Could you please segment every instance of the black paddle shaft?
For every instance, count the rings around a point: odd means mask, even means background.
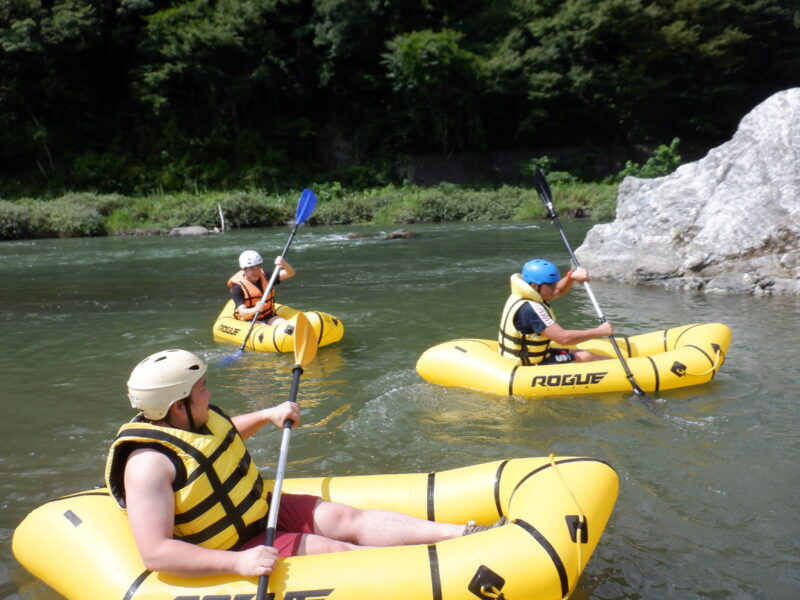
[[[534,179],[535,186],[538,194],[550,216],[551,220],[557,228],[570,255],[575,268],[580,268],[580,264],[571,246],[564,230],[561,224],[552,201],[552,196],[549,185],[542,171],[537,168]],[[641,396],[647,396],[641,388],[636,382],[632,373],[629,368],[613,335],[609,339],[630,383],[635,394]],[[588,282],[583,282],[584,286],[601,322],[608,322],[594,295]]]
[[[288,418],[283,425],[283,434],[276,477],[270,502],[265,539],[265,546],[273,546],[275,537],[279,509],[286,462],[293,421]],[[300,378],[304,371],[300,364],[296,364],[293,369],[293,377],[290,395],[290,401],[295,403],[297,395]],[[269,581],[269,575],[259,576],[256,600],[266,600]]]

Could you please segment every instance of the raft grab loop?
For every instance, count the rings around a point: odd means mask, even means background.
[[[720,364],[720,360],[722,356],[722,350],[718,345],[714,344],[713,346],[716,352],[715,360],[710,368],[700,373],[685,373],[688,375],[698,377],[704,376],[711,372],[715,371]]]

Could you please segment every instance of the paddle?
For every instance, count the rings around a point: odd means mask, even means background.
[[[300,312],[297,316],[294,334],[294,347],[295,365],[292,371],[293,377],[290,395],[290,401],[295,402],[300,376],[303,372],[303,367],[311,362],[317,353],[317,341],[313,328],[304,313]],[[287,419],[283,426],[283,433],[277,470],[270,504],[267,524],[265,545],[273,546],[281,496],[281,491],[292,428],[292,421]],[[269,575],[263,575],[258,578],[257,600],[265,600],[269,579]]]
[[[301,194],[295,213],[295,223],[288,240],[280,256],[285,256],[293,240],[299,226],[308,218],[315,208],[317,198],[311,189],[305,189]],[[252,332],[257,319],[255,314],[240,347],[239,347],[235,354],[220,362],[225,364],[234,360],[242,355],[246,344]],[[273,270],[267,286],[260,301],[265,302],[269,294],[272,289],[281,269],[277,266]]]
[[[573,251],[559,219],[553,204],[551,191],[548,183],[541,169],[537,168],[534,178],[535,187],[540,198],[548,212],[552,221],[557,228],[576,268],[580,268],[579,262]],[[628,379],[636,395],[646,397],[646,393],[642,390],[636,382],[619,348],[615,339],[612,334],[609,339],[622,365]],[[608,322],[594,295],[588,282],[583,282],[586,291],[596,311],[598,316],[602,322]]]

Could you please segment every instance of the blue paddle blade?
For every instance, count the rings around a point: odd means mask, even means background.
[[[226,366],[232,363],[241,358],[243,353],[240,347],[234,354],[229,356],[225,357],[218,362],[218,366],[223,367],[221,366]]]
[[[303,223],[313,211],[316,205],[317,199],[313,191],[307,188],[302,193],[297,206],[295,218],[295,224],[299,225]]]

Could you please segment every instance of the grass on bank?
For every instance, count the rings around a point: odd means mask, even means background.
[[[221,227],[220,211],[224,217],[226,228],[260,227],[284,224],[292,220],[300,191],[277,193],[256,190],[219,192],[156,194],[140,197],[84,192],[69,193],[50,200],[26,198],[13,201],[0,200],[0,240],[113,235],[146,231],[165,233],[175,227],[198,225],[210,228]],[[347,190],[335,181],[313,187],[319,202],[308,220],[308,224],[376,224],[380,225],[464,221],[528,221],[548,217],[544,208],[533,189],[521,187],[480,188],[444,183],[430,187],[394,185],[364,190]],[[530,162],[527,171],[542,168],[547,171],[557,211],[564,216],[589,216],[598,221],[611,220],[615,215],[618,184],[624,176],[655,177],[668,174],[682,163],[678,150],[679,139],[675,138],[669,146],[661,145],[643,165],[627,162],[624,169],[614,177],[602,182],[582,182],[566,171],[554,171],[552,162],[547,156]]]
[[[277,194],[260,191],[232,191],[199,193],[157,194],[141,197],[128,197],[117,194],[69,193],[51,200],[23,199],[12,202],[0,199],[0,240],[115,235],[148,231],[165,233],[177,226],[201,225],[210,229],[221,226],[219,211],[223,213],[226,228],[259,227],[281,225],[292,220],[300,191]],[[526,221],[547,217],[544,208],[533,189],[507,186],[495,189],[477,189],[446,183],[431,187],[389,185],[378,189],[351,191],[333,183],[314,187],[319,202],[307,223],[312,224],[376,224],[385,225],[461,221]],[[617,184],[575,183],[553,184],[554,200],[558,211],[566,217],[578,215],[604,220],[613,218],[616,202]]]

